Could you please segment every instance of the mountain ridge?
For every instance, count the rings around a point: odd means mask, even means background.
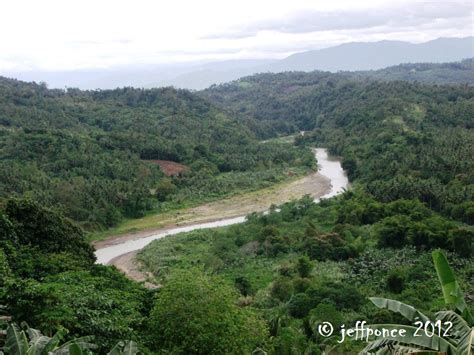
[[[175,65],[163,65],[159,66],[147,65],[119,69],[67,71],[63,72],[48,72],[42,71],[1,73],[1,75],[12,77],[27,81],[43,81],[53,88],[76,87],[83,89],[110,89],[127,86],[148,88],[170,86],[195,90],[201,90],[212,85],[231,81],[246,76],[264,72],[307,71],[319,70],[332,72],[345,71],[377,70],[388,67],[402,64],[427,62],[432,63],[455,62],[474,57],[474,36],[459,38],[441,38],[421,43],[413,43],[401,41],[350,42],[326,48],[296,53],[279,60],[255,59],[215,61]]]

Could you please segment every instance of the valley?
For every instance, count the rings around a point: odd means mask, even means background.
[[[258,74],[196,92],[171,88],[149,89],[127,88],[91,91],[48,89],[45,85],[0,78],[0,303],[9,321],[7,336],[11,345],[39,331],[15,328],[15,324],[28,324],[51,336],[59,332],[67,349],[82,346],[90,353],[121,354],[127,349],[134,354],[234,353],[301,354],[330,354],[384,351],[398,345],[399,339],[337,342],[318,333],[319,325],[328,321],[346,330],[360,320],[397,329],[413,322],[408,313],[422,315],[432,323],[453,318],[472,324],[474,229],[474,88],[464,81],[472,69],[466,61],[461,65],[438,65],[434,76],[425,71],[423,84],[413,79],[410,66],[367,74],[360,73],[294,72]],[[448,334],[435,344],[424,336],[412,348],[462,354],[470,345]]]
[[[289,201],[301,198],[307,194],[317,201],[322,198],[331,197],[343,192],[348,186],[348,180],[338,162],[328,157],[325,149],[314,149],[318,165],[318,172],[311,174],[304,178],[282,186],[275,187],[268,191],[260,191],[255,195],[245,195],[220,201],[179,213],[179,223],[165,224],[161,228],[113,237],[94,243],[96,250],[97,262],[105,264],[114,265],[128,276],[137,281],[145,281],[145,274],[141,273],[134,259],[137,250],[158,239],[172,235],[204,228],[216,228],[244,222],[247,214],[266,211],[271,205],[280,205]]]

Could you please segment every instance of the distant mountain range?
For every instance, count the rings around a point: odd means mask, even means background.
[[[363,43],[358,42],[342,44],[334,47],[297,53],[280,60],[234,60],[228,61],[174,65],[126,67],[108,70],[100,70],[57,72],[42,72],[0,73],[3,75],[29,81],[44,81],[51,87],[77,87],[83,89],[105,89],[125,86],[144,87],[174,86],[176,87],[200,90],[215,84],[231,81],[241,77],[263,72],[304,71],[320,70],[333,72],[342,71],[353,71],[374,70],[406,63],[432,63],[453,62],[474,57],[474,36],[464,38],[442,38],[419,44],[397,41],[386,41]]]

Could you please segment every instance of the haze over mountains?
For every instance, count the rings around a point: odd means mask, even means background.
[[[141,87],[149,87],[172,86],[183,88],[200,90],[215,84],[231,81],[247,75],[264,72],[303,71],[321,70],[334,72],[345,71],[375,70],[404,63],[417,63],[428,62],[433,63],[452,62],[474,57],[474,36],[463,38],[441,38],[428,42],[417,44],[399,41],[385,41],[364,43],[360,42],[347,43],[328,48],[297,53],[280,60],[236,60],[216,62],[208,62],[152,66],[120,67],[109,69],[103,69],[48,72],[44,71],[12,72],[0,73],[2,75],[29,81],[43,81],[53,88],[76,87],[83,89],[106,89],[126,86]]]

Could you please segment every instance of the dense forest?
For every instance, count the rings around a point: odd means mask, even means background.
[[[379,201],[388,202],[403,198],[417,198],[435,210],[467,223],[473,222],[474,179],[474,136],[472,132],[474,125],[474,88],[466,85],[440,86],[399,81],[383,82],[368,80],[349,80],[343,75],[315,72],[310,74],[300,73],[262,74],[209,89],[203,93],[217,104],[230,109],[244,122],[263,138],[268,134],[285,134],[289,132],[303,130],[308,132],[297,139],[296,145],[312,145],[325,146],[333,153],[343,157],[343,165],[352,181],[363,184],[364,188]]]
[[[187,91],[169,88],[144,90],[128,88],[104,91],[50,90],[44,85],[0,78],[0,199],[12,196],[27,197],[59,210],[91,231],[115,225],[125,217],[139,217],[151,210],[158,211],[212,198],[222,197],[234,192],[267,186],[286,177],[286,167],[292,166],[304,172],[314,165],[314,160],[308,149],[290,148],[273,143],[261,145],[250,131],[205,100]],[[168,178],[152,161],[157,159],[183,163],[191,168],[178,177]]]
[[[421,82],[437,84],[465,84],[474,85],[474,59],[470,58],[460,62],[444,63],[416,63],[402,64],[378,70],[354,72],[345,72],[346,75],[356,77],[368,77],[376,80],[385,81],[392,81],[399,80],[417,82]]]
[[[465,84],[439,85],[371,77],[354,74],[311,73],[258,74],[196,93],[171,89],[120,89],[108,91],[49,90],[45,86],[2,79],[0,85],[1,160],[0,271],[0,310],[15,322],[8,327],[4,349],[7,354],[47,353],[154,354],[351,354],[366,348],[368,353],[414,352],[418,349],[443,351],[453,354],[468,354],[472,347],[474,265],[472,261],[474,249],[474,88]],[[141,216],[147,211],[224,196],[243,188],[254,189],[284,178],[287,167],[309,170],[314,163],[309,147],[325,147],[340,157],[353,187],[339,196],[316,203],[309,197],[272,207],[267,214],[250,214],[245,223],[224,228],[190,232],[155,241],[137,255],[154,289],[128,279],[115,268],[95,264],[95,256],[82,227],[92,229],[113,225],[125,217]],[[324,322],[349,329],[358,321],[410,330],[416,318],[434,323],[455,320],[455,333],[405,342],[399,339],[374,339],[370,342],[347,340],[338,344],[339,336],[325,338],[316,330]],[[170,160],[191,167],[183,176],[167,177],[149,160]],[[258,141],[296,133],[294,143],[262,142]]]

